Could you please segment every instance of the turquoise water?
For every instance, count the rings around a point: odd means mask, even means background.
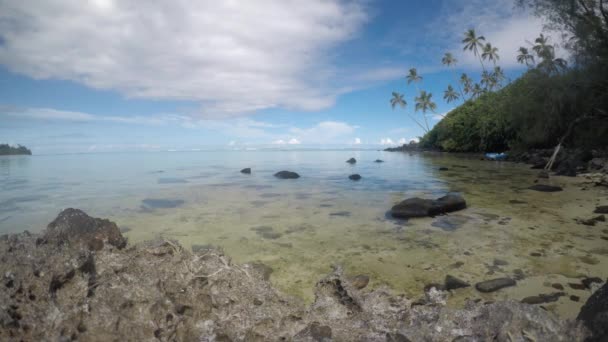
[[[425,284],[442,282],[447,273],[472,283],[502,276],[524,276],[515,287],[490,294],[481,294],[472,287],[454,291],[447,304],[462,305],[466,298],[483,300],[516,299],[555,291],[551,284],[562,283],[568,294],[580,297],[578,303],[565,296],[545,307],[565,317],[573,317],[591,292],[567,287],[587,276],[608,277],[608,223],[600,223],[592,228],[575,223],[577,218],[589,218],[595,205],[606,205],[607,190],[584,185],[579,178],[551,177],[548,183],[563,186],[564,192],[543,193],[526,190],[536,179],[536,172],[523,165],[510,163],[481,161],[476,156],[394,153],[375,151],[221,151],[21,156],[0,157],[0,234],[24,231],[39,232],[64,208],[77,207],[92,215],[115,221],[132,243],[160,237],[178,240],[186,248],[211,245],[222,249],[237,262],[262,262],[274,269],[270,279],[280,290],[308,301],[312,301],[314,284],[331,270],[331,264],[341,264],[349,274],[368,274],[371,278],[370,287],[387,286],[412,298],[419,297]],[[391,206],[408,197],[436,198],[448,192],[460,192],[468,202],[468,209],[446,216],[396,222],[385,215]],[[298,171],[302,178],[295,180],[278,180],[272,174],[282,170]],[[354,172],[364,178],[356,183],[347,178]],[[252,175],[242,175],[239,170],[252,167]],[[358,161],[354,166],[345,162],[352,156]],[[499,265],[494,264],[494,258],[502,259]]]

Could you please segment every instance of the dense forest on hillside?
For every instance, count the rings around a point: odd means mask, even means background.
[[[485,41],[485,37],[477,35],[472,29],[465,33],[464,48],[477,56],[484,70],[479,83],[474,83],[468,75],[463,74],[457,87],[449,86],[443,98],[448,102],[461,100],[462,104],[450,112],[432,130],[426,129],[420,143],[422,148],[459,152],[502,151],[554,147],[558,145],[587,149],[608,147],[608,6],[601,1],[589,0],[517,0],[518,5],[531,10],[547,22],[545,31],[557,38],[552,41],[550,36],[543,33],[532,43],[527,41],[519,50],[518,62],[527,66],[529,70],[518,79],[508,83],[503,87],[501,83],[502,71],[497,64],[499,58],[498,49]],[[567,57],[561,58],[555,54],[557,43],[569,53]],[[392,106],[405,106],[398,93],[393,93]],[[455,63],[449,52],[442,62],[449,67]],[[489,62],[494,65],[494,72],[488,66]],[[430,103],[429,109],[434,110],[434,103]],[[417,109],[421,99],[416,97]]]
[[[30,150],[24,146],[18,145],[17,147],[13,147],[7,144],[0,144],[0,155],[30,155],[32,154]]]

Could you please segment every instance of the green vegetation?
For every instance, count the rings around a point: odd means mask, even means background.
[[[605,148],[608,144],[608,5],[600,0],[517,0],[518,5],[529,8],[548,23],[545,29],[554,32],[564,39],[564,44],[570,54],[571,65],[558,56],[549,36],[542,34],[528,47],[519,47],[517,61],[529,69],[523,76],[503,88],[505,77],[502,69],[497,64],[499,58],[498,49],[472,29],[465,32],[462,42],[464,51],[468,51],[478,57],[483,70],[477,83],[465,73],[459,79],[460,94],[449,84],[443,98],[447,103],[462,99],[464,103],[449,113],[430,131],[426,131],[420,142],[421,147],[459,152],[502,151],[513,149],[546,148],[564,145],[585,148]],[[448,52],[441,61],[445,65],[452,68],[457,62]],[[423,91],[417,99],[430,100],[432,95]],[[493,69],[488,68],[484,61],[492,63]]]
[[[0,144],[0,155],[30,155],[32,154],[30,150],[23,146],[19,145],[17,147],[13,147],[7,144]]]

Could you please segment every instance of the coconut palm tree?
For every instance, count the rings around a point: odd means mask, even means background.
[[[567,68],[567,61],[561,58],[554,58],[552,59],[548,58],[550,59],[545,59],[540,63],[539,63],[537,67],[542,70],[546,71],[549,74],[557,74],[563,71]]]
[[[535,44],[532,48],[540,59],[554,59],[555,51],[553,45],[549,44],[549,37],[544,36],[541,32],[539,37],[535,39]]]
[[[417,92],[418,90],[417,83],[421,82],[423,78],[423,77],[418,74],[416,68],[411,68],[406,76],[407,83],[408,85],[412,83],[414,83],[416,87]]]
[[[494,66],[496,63],[499,59],[500,58],[497,52],[498,52],[498,48],[492,46],[491,43],[486,43],[484,47],[483,46],[482,59],[484,60],[488,59],[489,61],[493,62]]]
[[[469,50],[467,51],[472,51],[475,56],[479,57],[480,62],[483,70],[484,69],[485,71],[485,67],[481,58],[479,54],[479,49],[483,47],[483,43],[485,40],[485,36],[477,36],[477,35],[474,29],[470,29],[465,32],[464,40],[463,38],[462,43],[464,44],[463,51]]]
[[[528,49],[524,47],[520,47],[518,51],[520,53],[517,57],[517,62],[521,64],[525,64],[528,67],[534,64],[534,55],[530,54]]]
[[[477,98],[485,92],[485,91],[477,82],[473,87],[471,91],[472,95],[473,98]]]
[[[458,99],[460,97],[459,95],[450,84],[448,86],[447,90],[444,91],[444,97],[443,97],[446,102],[449,103],[453,101]]]
[[[391,106],[393,110],[397,107],[405,108],[407,106],[407,102],[404,99],[404,95],[400,93],[396,92],[392,92],[392,97],[390,101]],[[408,116],[412,120],[426,132],[429,131],[413,117],[408,113],[406,112]]]
[[[442,64],[447,66],[449,69],[457,63],[457,59],[449,52],[447,52],[442,59]],[[458,86],[460,95],[461,95],[464,100],[464,95],[461,87],[459,83],[457,81],[456,83]],[[453,75],[456,82],[456,74],[453,74]]]
[[[491,90],[491,87],[493,83],[492,77],[490,73],[486,71],[483,71],[481,77],[480,84],[483,85],[484,90]]]
[[[425,90],[421,91],[419,97],[415,97],[415,103],[416,101],[415,110],[417,111],[421,110],[423,113],[423,117],[425,121],[427,132],[429,131],[428,121],[426,117],[426,112],[429,110],[434,112],[436,108],[436,104],[432,100],[432,93],[427,93]]]
[[[470,79],[466,73],[463,73],[460,78],[460,84],[462,84],[464,93],[468,95],[471,92],[472,88],[472,83],[473,85],[471,78]]]
[[[497,86],[500,87],[502,86],[502,82],[506,79],[504,72],[500,66],[495,66],[491,75],[495,81]]]
[[[392,109],[395,109],[395,107],[400,106],[398,107],[405,108],[407,104],[407,103],[404,99],[404,95],[397,92],[392,92],[392,97],[390,101],[390,102]]]

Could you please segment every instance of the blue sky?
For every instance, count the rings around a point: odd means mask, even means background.
[[[513,8],[512,0],[483,1],[473,0],[387,1],[379,0],[311,0],[307,1],[267,0],[244,2],[212,1],[50,0],[34,4],[11,0],[0,3],[0,142],[26,145],[38,153],[184,150],[212,148],[307,147],[343,147],[376,148],[382,145],[394,145],[421,136],[423,132],[405,113],[416,115],[422,122],[422,114],[413,111],[416,88],[406,84],[404,77],[409,68],[416,67],[424,79],[419,88],[432,92],[439,108],[426,116],[431,126],[458,104],[443,101],[443,90],[454,81],[455,74],[465,72],[478,79],[481,67],[473,55],[461,52],[460,40],[465,29],[474,28],[499,48],[500,64],[512,80],[524,71],[515,61],[516,49],[527,44],[541,31],[542,23],[536,18]],[[409,104],[406,109],[391,110],[389,103],[392,90],[404,93]],[[454,70],[441,66],[441,58],[448,50],[460,60]]]

